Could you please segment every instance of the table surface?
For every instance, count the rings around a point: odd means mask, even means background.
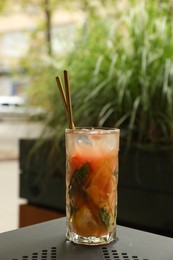
[[[166,237],[153,234],[121,226],[117,226],[117,240],[109,245],[92,246],[76,245],[73,243],[66,240],[65,235],[66,218],[59,219],[42,223],[0,234],[0,260],[86,260],[102,260],[106,259],[127,260],[173,260],[173,239]]]

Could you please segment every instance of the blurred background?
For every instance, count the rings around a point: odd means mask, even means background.
[[[34,64],[34,59],[38,57],[41,61],[44,55],[45,60],[52,53],[60,54],[67,51],[73,44],[76,23],[80,22],[84,18],[81,10],[77,7],[70,9],[70,1],[64,6],[57,1],[20,1],[15,2],[6,0],[0,4],[0,141],[0,181],[1,185],[0,192],[0,203],[1,207],[0,220],[0,232],[7,231],[19,227],[19,204],[26,201],[19,198],[19,176],[20,172],[19,165],[19,142],[20,138],[27,138],[31,139],[40,135],[42,128],[42,124],[41,120],[45,115],[45,110],[43,105],[41,108],[39,102],[37,106],[28,105],[28,96],[27,92],[30,86],[32,78],[26,67],[23,63],[27,66],[33,66],[36,73],[37,61]],[[45,68],[40,75],[39,70],[40,86],[43,81],[41,74],[47,73]],[[31,53],[36,57],[29,58]],[[51,81],[53,80],[53,76],[49,74]]]
[[[64,131],[67,124],[65,115],[56,84],[55,77],[62,74],[65,68],[69,71],[75,126],[104,126],[117,127],[121,129],[118,223],[156,233],[173,236],[173,121],[173,5],[172,0],[91,0],[76,0],[72,1],[48,0],[15,0],[3,0],[0,4],[0,181],[0,232],[6,231],[59,217],[65,216],[65,164]]]

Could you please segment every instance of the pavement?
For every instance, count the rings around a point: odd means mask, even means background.
[[[19,160],[18,162],[19,154],[18,143],[20,138],[32,138],[37,136],[40,134],[42,127],[40,123],[24,121],[16,120],[12,119],[10,120],[6,120],[0,121],[0,233],[4,232],[18,228],[19,217],[19,204],[24,203],[25,200],[19,198]]]
[[[0,233],[16,229],[20,226],[18,225],[19,219],[19,204],[23,203],[26,201],[21,199],[20,199],[18,194],[19,188],[19,177],[18,160],[11,160],[5,161],[5,160],[0,162],[0,215]]]

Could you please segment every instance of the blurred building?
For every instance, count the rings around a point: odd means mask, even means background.
[[[19,67],[19,59],[24,56],[26,56],[30,45],[30,33],[35,30],[40,22],[43,18],[41,13],[37,9],[33,9],[25,13],[19,12],[0,16],[0,95],[20,95],[27,84],[27,79],[18,76],[16,80],[16,74],[22,74],[22,68]],[[75,28],[74,24],[78,21],[82,19],[83,15],[80,13],[69,13],[65,11],[59,10],[54,11],[53,19],[52,36],[53,40],[52,43],[52,48],[54,52],[63,52],[67,47],[69,48],[73,47],[73,43],[75,35]],[[15,70],[15,76],[13,75]]]

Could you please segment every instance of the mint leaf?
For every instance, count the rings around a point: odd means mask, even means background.
[[[83,164],[80,168],[79,168],[74,171],[71,178],[69,186],[69,195],[70,197],[73,196],[74,193],[78,191],[80,192],[84,192],[85,188],[84,190],[85,183],[89,173],[88,170],[88,165],[89,167],[88,163]]]
[[[102,222],[106,228],[107,230],[110,226],[110,223],[111,219],[110,214],[106,208],[104,207],[100,209],[99,212],[99,216]]]

